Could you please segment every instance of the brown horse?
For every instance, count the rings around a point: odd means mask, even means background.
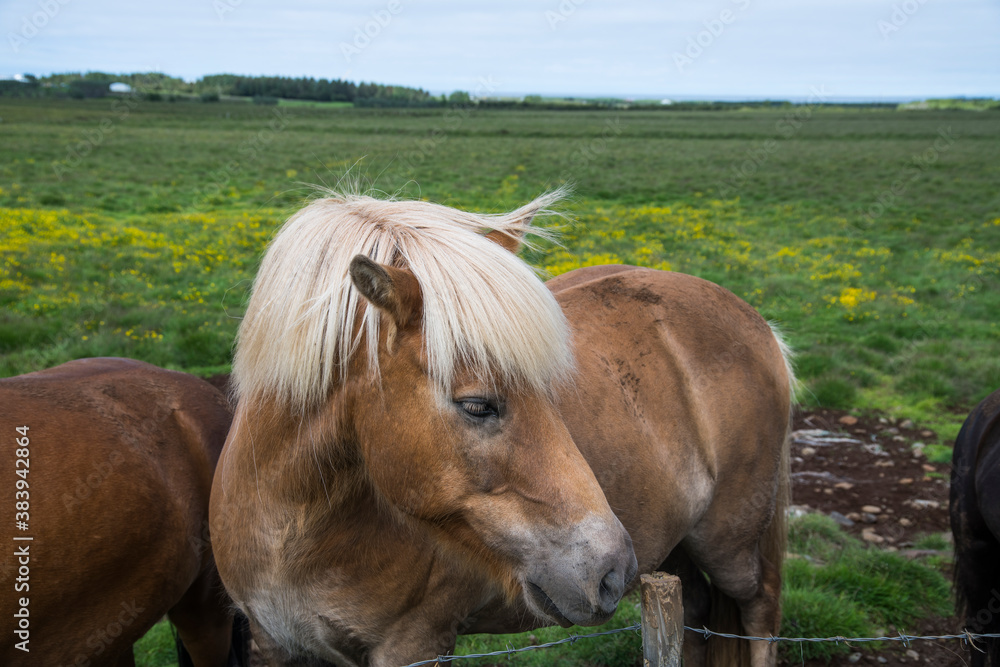
[[[0,380],[0,456],[8,502],[19,512],[5,521],[0,614],[15,627],[0,639],[0,665],[133,665],[132,644],[167,613],[198,667],[218,667],[227,664],[232,614],[218,578],[207,536],[207,511],[213,471],[232,417],[224,397],[207,383],[192,376],[125,359],[98,358],[73,361],[51,369]]]
[[[728,291],[692,276],[626,267],[595,267],[560,276],[545,287],[514,254],[534,217],[559,197],[556,192],[506,215],[485,217],[424,202],[382,201],[357,195],[316,200],[286,223],[265,255],[239,335],[233,377],[239,407],[212,487],[211,528],[220,574],[234,601],[248,616],[256,641],[270,665],[401,665],[450,651],[459,632],[511,632],[549,624],[596,624],[607,620],[638,571],[667,567],[684,577],[687,622],[762,636],[777,633],[788,472],[786,439],[792,379],[781,342],[755,311]],[[775,663],[773,644],[688,641],[689,665],[712,659],[718,665]]]

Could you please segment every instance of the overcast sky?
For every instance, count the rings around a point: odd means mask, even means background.
[[[953,96],[1000,96],[1000,0],[585,0],[382,0],[351,2],[236,0],[169,0],[156,3],[119,0],[1,0],[0,76],[93,70],[116,72],[161,71],[190,80],[213,73],[326,77],[423,87],[433,92],[468,91],[494,95],[551,94],[721,98],[736,97],[808,98],[814,90],[833,98],[915,98]]]

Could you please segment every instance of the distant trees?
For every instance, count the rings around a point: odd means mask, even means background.
[[[0,82],[0,96],[48,95],[81,98],[101,97],[109,94],[109,85],[114,82],[128,83],[136,94],[141,94],[148,100],[176,99],[180,96],[199,99],[206,102],[217,101],[223,96],[248,97],[267,105],[278,99],[351,102],[359,106],[388,107],[429,106],[444,106],[444,98],[433,97],[423,89],[362,82],[358,83],[337,79],[303,77],[247,76],[228,74],[209,75],[192,82],[160,73],[113,74],[100,72],[54,74],[38,79],[27,74],[24,81]]]
[[[416,89],[400,86],[387,86],[371,83],[360,83],[354,101],[355,106],[366,107],[429,107],[440,106],[440,100],[422,89]]]
[[[69,82],[68,87],[69,96],[76,99],[94,98],[105,97],[110,93],[110,85],[111,81],[104,81],[79,79]]]
[[[265,99],[287,99],[344,102],[352,102],[359,106],[425,106],[438,104],[437,100],[424,90],[400,86],[391,86],[373,83],[357,83],[336,79],[301,77],[254,77],[223,74],[204,77],[193,84],[196,92],[212,90],[220,94]]]
[[[32,75],[25,75],[24,80],[4,80],[0,81],[0,97],[35,97],[39,95],[39,85],[37,79]]]
[[[194,84],[196,88],[209,88],[217,90],[220,94],[250,97],[269,97],[291,99],[323,101],[353,101],[357,87],[353,83],[339,80],[282,77],[257,77],[226,75],[214,75],[205,77]]]

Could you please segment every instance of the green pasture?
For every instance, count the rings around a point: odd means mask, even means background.
[[[320,187],[351,183],[382,192],[493,213],[513,207],[552,187],[572,182],[576,192],[564,207],[568,218],[545,222],[561,226],[561,245],[547,244],[525,256],[552,276],[588,264],[622,262],[692,273],[726,286],[781,326],[797,354],[801,403],[904,416],[938,432],[938,444],[949,445],[967,411],[1000,383],[1000,111],[929,109],[905,111],[815,107],[689,112],[655,110],[561,111],[449,109],[417,110],[354,109],[323,105],[267,105],[103,99],[99,100],[0,100],[0,376],[19,374],[88,355],[127,356],[205,375],[228,371],[233,339],[261,253],[277,227]],[[790,563],[785,607],[791,634],[841,618],[880,627],[942,610],[937,601],[897,617],[836,586],[827,598],[808,597],[841,575],[821,576],[813,571],[825,558]],[[885,569],[866,560],[865,550],[839,545],[853,559],[838,572]],[[599,651],[632,651],[633,637],[619,636]],[[619,664],[616,658],[570,653],[592,664]],[[615,625],[633,623],[634,604],[626,602]],[[794,616],[796,609],[825,609],[826,619]],[[472,638],[463,650],[485,648]],[[844,600],[860,605],[848,613]]]
[[[317,106],[265,106],[102,99],[89,101],[4,100],[0,105],[0,304],[0,374],[13,375],[81,356],[117,353],[203,374],[225,370],[245,293],[261,251],[276,227],[321,185],[335,187],[346,179],[384,192],[486,211],[504,210],[565,181],[575,185],[559,247],[547,247],[527,257],[553,275],[584,264],[622,261],[692,273],[720,283],[781,324],[796,352],[802,402],[907,416],[951,438],[967,409],[1000,384],[1000,139],[1000,114],[995,111],[889,111],[813,107],[719,112],[617,111],[358,110]]]

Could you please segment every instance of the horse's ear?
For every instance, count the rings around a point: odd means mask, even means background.
[[[520,230],[510,230],[506,231],[494,230],[486,234],[486,238],[496,243],[512,253],[517,254],[522,244],[523,234]]]
[[[380,264],[363,255],[356,255],[351,262],[349,270],[353,284],[369,302],[390,316],[399,329],[406,329],[419,320],[422,310],[422,297],[418,281],[410,271]]]

